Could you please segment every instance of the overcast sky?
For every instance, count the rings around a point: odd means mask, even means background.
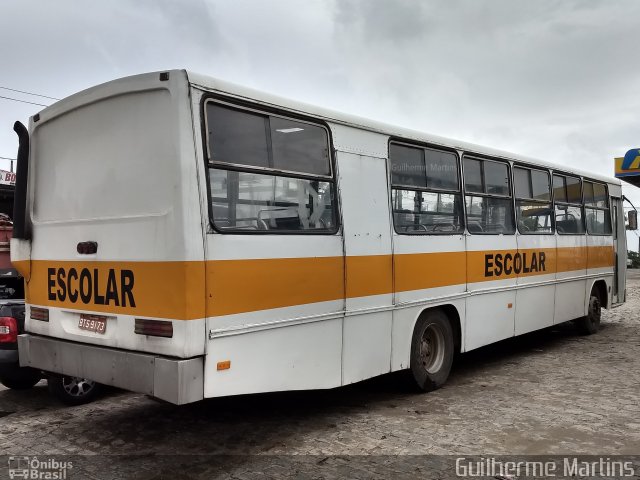
[[[498,148],[607,175],[613,175],[613,158],[640,144],[640,65],[639,59],[640,0],[469,0],[449,1],[406,0],[122,0],[102,1],[0,0],[0,85],[60,98],[96,84],[122,76],[154,70],[185,68],[295,99],[415,129]],[[16,119],[25,121],[42,107],[0,99],[0,156],[15,157],[17,142],[11,126]],[[51,101],[0,89],[0,95],[42,103]],[[624,192],[640,207],[640,191],[629,186]],[[0,160],[0,167],[8,168],[8,162]]]

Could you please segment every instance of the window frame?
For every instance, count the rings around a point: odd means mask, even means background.
[[[538,167],[516,163],[512,164],[512,172],[513,178],[512,182],[513,186],[514,211],[517,231],[519,235],[555,235],[556,231],[555,224],[555,207],[553,199],[553,175],[551,171],[542,167]],[[521,232],[518,223],[518,201],[524,201],[530,203],[536,203],[542,205],[550,205],[551,211],[551,232]],[[549,199],[548,201],[532,198],[518,197],[515,186],[515,170],[517,169],[528,170],[529,172],[536,171],[546,173],[549,183]],[[533,176],[530,172],[530,181],[531,192],[533,195]]]
[[[341,209],[339,205],[338,183],[335,162],[335,151],[331,129],[325,121],[272,106],[266,106],[213,93],[205,93],[202,98],[200,104],[201,135],[206,187],[206,195],[208,207],[209,229],[206,233],[213,233],[237,235],[337,235],[342,229]],[[331,197],[333,216],[335,220],[334,228],[320,231],[314,230],[261,230],[221,229],[216,226],[214,221],[210,177],[210,168],[215,168],[219,170],[249,173],[297,179],[322,181],[332,184],[332,192]],[[276,116],[287,120],[291,120],[323,128],[327,136],[327,151],[329,159],[330,176],[307,174],[299,172],[261,167],[247,166],[232,163],[211,161],[207,108],[208,103],[214,103],[232,109],[264,116]]]
[[[583,205],[585,220],[585,231],[588,235],[593,236],[605,236],[603,237],[613,236],[613,227],[611,213],[611,205],[608,184],[598,181],[592,180],[588,178],[583,178]],[[593,233],[589,231],[589,226],[586,220],[586,214],[588,209],[604,211],[606,216],[608,214],[609,222],[610,233]],[[604,186],[605,190],[605,196],[607,207],[604,208],[595,206],[590,206],[586,204],[586,200],[584,194],[584,182],[588,182],[594,185],[599,185]],[[595,197],[595,189],[594,191],[594,199]]]
[[[558,235],[569,236],[586,236],[587,232],[584,205],[584,195],[583,191],[584,187],[584,180],[582,176],[566,172],[555,170],[551,170],[551,182],[554,217],[554,224],[556,224],[556,205],[579,207],[581,210],[581,220],[583,229],[583,233],[565,233],[559,232],[556,227],[556,232]],[[569,197],[568,195],[566,177],[578,178],[580,182],[580,192],[581,202],[579,203],[568,202]],[[558,202],[555,197],[555,189],[553,185],[554,176],[560,176],[565,178],[564,185],[565,195],[568,201],[564,202],[562,201]]]
[[[462,190],[464,209],[464,219],[466,232],[470,235],[493,235],[491,236],[502,235],[507,236],[516,235],[518,231],[515,207],[515,203],[512,161],[507,159],[496,159],[472,153],[473,152],[465,152],[461,158],[461,166],[464,178],[464,161],[466,158],[481,162],[481,177],[483,192],[466,192],[466,184],[462,177]],[[468,227],[467,207],[466,196],[474,197],[493,198],[497,199],[510,200],[512,211],[513,233],[508,233],[500,232],[496,233],[492,232],[469,232]],[[491,193],[485,193],[486,189],[486,184],[484,170],[484,162],[491,162],[507,165],[507,174],[509,195],[502,195]]]
[[[466,228],[466,217],[465,213],[462,174],[461,158],[458,151],[454,149],[441,146],[424,143],[412,143],[405,140],[391,137],[388,142],[388,147],[387,163],[388,167],[389,205],[390,218],[395,233],[399,235],[416,236],[459,236],[464,235]],[[393,207],[393,190],[429,193],[459,195],[461,202],[461,217],[462,227],[458,232],[435,231],[417,231],[413,233],[398,230],[396,225]],[[393,177],[392,164],[390,152],[392,144],[412,148],[441,152],[452,153],[456,159],[457,183],[457,190],[444,189],[440,188],[412,186],[393,183]],[[426,167],[426,153],[424,153],[425,169]]]

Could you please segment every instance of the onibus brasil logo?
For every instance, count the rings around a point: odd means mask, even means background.
[[[19,456],[12,456],[8,458],[9,478],[12,479],[56,480],[66,480],[68,477],[68,471],[74,467],[71,461],[62,461],[51,458],[45,460],[41,460],[37,457]]]

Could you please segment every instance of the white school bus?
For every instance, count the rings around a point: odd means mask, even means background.
[[[574,319],[585,333],[597,332],[602,307],[610,308],[625,301],[626,246],[620,181],[491,149],[390,126],[294,102],[180,70],[131,76],[92,88],[55,103],[31,118],[29,130],[16,126],[21,140],[12,260],[26,280],[27,333],[19,337],[20,363],[56,374],[86,378],[182,404],[206,398],[250,393],[337,387],[403,369],[421,389],[429,391],[446,382],[454,354]]]

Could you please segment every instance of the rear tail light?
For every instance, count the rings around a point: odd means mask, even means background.
[[[172,338],[173,334],[173,325],[171,321],[152,320],[144,319],[135,319],[135,334]]]
[[[31,307],[30,310],[30,318],[34,320],[38,320],[48,322],[49,320],[49,310],[44,308],[35,307]]]
[[[17,339],[18,331],[16,319],[9,317],[0,317],[0,343],[16,343]]]

